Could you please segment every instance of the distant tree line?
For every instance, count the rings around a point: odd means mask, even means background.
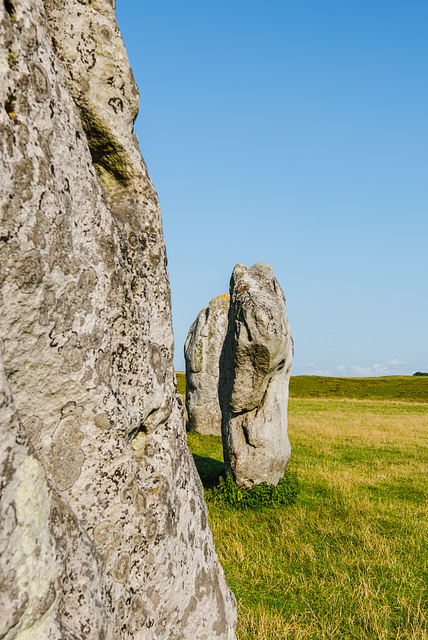
[[[419,372],[414,373],[413,376],[428,376],[428,372],[421,372],[417,371]]]

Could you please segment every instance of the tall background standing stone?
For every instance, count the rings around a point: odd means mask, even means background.
[[[231,278],[229,323],[220,366],[220,399],[222,411],[222,437],[226,472],[231,473],[239,486],[249,487],[255,483],[277,484],[285,472],[290,456],[290,446],[287,431],[287,412],[289,380],[292,362],[293,346],[289,324],[287,320],[284,293],[274,276],[271,266],[265,263],[256,263],[249,269],[244,265],[236,264]]]
[[[6,639],[100,638],[109,640],[187,638],[234,638],[235,604],[216,556],[199,479],[185,442],[184,411],[176,392],[172,362],[173,341],[168,277],[158,199],[137,146],[133,124],[138,108],[138,94],[116,22],[113,0],[32,0],[8,0],[0,4],[0,172],[0,262],[1,304],[0,327],[5,375],[2,379],[2,513],[5,524],[0,533],[2,601],[1,632]],[[39,541],[31,553],[31,531]]]
[[[185,345],[186,381],[186,405],[188,416],[189,428],[203,434],[221,435],[221,412],[218,393],[219,377],[219,362],[227,329],[229,306],[229,296],[225,294],[212,299],[208,307],[200,312],[189,330]]]

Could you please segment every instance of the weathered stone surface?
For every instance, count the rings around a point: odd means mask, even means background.
[[[290,457],[290,446],[287,431],[288,386],[292,362],[293,346],[289,324],[287,320],[284,293],[275,278],[271,266],[265,263],[256,263],[249,269],[244,265],[236,265],[231,278],[229,323],[220,366],[220,400],[222,411],[222,437],[226,471],[232,474],[238,485],[247,487],[264,482],[275,485],[284,474]]]
[[[5,374],[14,399],[16,414],[4,379],[2,413],[2,482],[7,488],[0,505],[8,527],[1,529],[2,566],[7,586],[1,618],[1,636],[20,639],[95,638],[112,640],[182,638],[234,638],[235,605],[215,552],[199,479],[186,445],[183,408],[174,385],[170,297],[160,213],[157,197],[138,149],[132,125],[138,108],[138,95],[115,18],[113,0],[46,0],[47,17],[42,0],[10,0],[0,4],[0,263],[1,305],[0,326]],[[14,521],[12,504],[20,505]]]
[[[227,328],[230,296],[225,294],[212,299],[208,307],[200,312],[189,330],[185,345],[186,379],[186,406],[188,414],[189,428],[203,434],[210,434],[221,435],[221,412],[218,395],[219,373],[219,363]]]
[[[19,420],[3,370],[3,365],[0,360],[0,459],[1,481],[0,519],[1,523],[0,554],[0,637],[59,640],[63,638],[106,637],[106,609],[103,603],[107,597],[101,564],[86,533],[64,500],[52,488]]]
[[[118,242],[130,276],[130,303],[126,303],[114,328],[116,336],[113,351],[115,375],[132,412],[137,408],[133,400],[136,389],[141,389],[138,420],[148,432],[166,420],[171,410],[171,400],[174,394],[173,349],[169,283],[159,201],[139,149],[133,126],[139,107],[139,96],[122,38],[116,22],[114,3],[110,0],[97,0],[83,3],[76,0],[44,0],[55,53],[61,62],[68,81],[68,86],[77,105],[93,162],[107,195],[119,233]],[[115,258],[117,248],[108,229],[101,229],[98,252],[112,281],[111,288],[121,285],[114,276]]]

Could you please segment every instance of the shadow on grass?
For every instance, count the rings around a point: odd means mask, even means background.
[[[224,463],[220,461],[210,457],[201,456],[196,454],[192,454],[200,477],[204,488],[211,488],[217,484],[220,476],[224,470]]]

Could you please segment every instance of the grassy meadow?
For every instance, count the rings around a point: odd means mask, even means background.
[[[384,376],[369,378],[355,378],[308,376],[292,376],[290,380],[290,397],[306,397],[344,398],[371,400],[401,400],[407,402],[413,402],[417,401],[428,403],[428,377],[410,376]]]
[[[210,523],[221,562],[238,603],[237,640],[321,639],[426,640],[428,636],[428,405],[426,378],[404,378],[360,379],[318,379],[307,379],[290,384],[289,425],[292,457],[289,468],[297,470],[301,490],[296,505],[245,511],[221,505],[209,505]],[[222,470],[221,438],[188,433],[188,442],[203,481],[208,487]],[[364,396],[364,382],[371,392]]]

